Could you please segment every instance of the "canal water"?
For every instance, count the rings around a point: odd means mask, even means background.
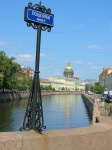
[[[62,129],[77,128],[89,126],[91,121],[91,118],[87,109],[81,97],[81,95],[52,95],[50,96],[43,96],[42,99],[43,106],[44,120],[46,127],[45,131],[46,130]],[[26,108],[28,100],[26,99],[20,101],[19,100],[7,102],[1,102],[0,105],[0,132],[15,131],[19,131],[19,128],[23,126],[22,125]]]

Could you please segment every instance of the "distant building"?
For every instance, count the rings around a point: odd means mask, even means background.
[[[108,68],[103,68],[103,70],[101,74],[99,76],[99,81],[101,84],[103,86],[109,90],[112,90],[112,67]]]
[[[93,79],[85,79],[84,82],[89,83],[94,83],[98,81],[94,79]]]
[[[51,77],[44,79],[42,79],[40,80],[40,84],[44,86],[44,87],[47,86],[51,85],[52,87],[53,88],[57,91],[81,91],[85,90],[85,83],[80,82],[78,77],[76,76],[74,76],[74,72],[72,66],[71,67],[70,63],[68,63],[64,70],[63,75],[64,76],[60,76],[56,78]]]
[[[29,67],[21,66],[19,73],[18,71],[19,78],[28,77],[26,78],[32,77],[33,79],[34,73],[33,69]]]

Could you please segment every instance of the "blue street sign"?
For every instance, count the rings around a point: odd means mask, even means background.
[[[54,23],[54,15],[52,14],[48,14],[34,9],[27,7],[25,7],[25,16],[24,20],[27,22],[32,22],[45,25],[48,26],[53,27]]]

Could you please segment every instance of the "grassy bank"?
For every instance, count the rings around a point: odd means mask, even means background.
[[[101,107],[102,106],[107,110],[109,110],[109,104],[111,103],[104,102],[100,102]]]

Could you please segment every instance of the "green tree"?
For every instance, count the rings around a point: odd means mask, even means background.
[[[89,91],[90,89],[91,84],[90,86],[90,84],[86,84],[85,87],[85,91]]]
[[[62,87],[62,91],[66,90],[64,89],[66,88]]]
[[[105,87],[101,86],[102,85],[98,82],[97,81],[93,87],[92,86],[92,91],[97,94],[100,94],[104,92]]]
[[[93,85],[90,86],[90,91],[94,92],[93,91]]]
[[[18,91],[19,90],[31,90],[32,82],[32,78],[31,77],[27,78],[29,77],[23,77],[21,80],[20,78],[17,86]]]
[[[50,90],[55,91],[54,87],[53,89],[51,85],[51,84],[47,86],[40,85],[41,89],[42,90],[46,90],[46,91]]]
[[[3,75],[1,84],[3,92],[4,92],[5,89],[16,89],[18,81],[17,71],[19,71],[20,67],[20,65],[13,61],[16,59],[14,57],[10,57],[10,58],[7,56],[6,55],[3,51],[0,51],[0,73]]]
[[[51,83],[48,87],[48,90],[52,90],[52,88]]]

